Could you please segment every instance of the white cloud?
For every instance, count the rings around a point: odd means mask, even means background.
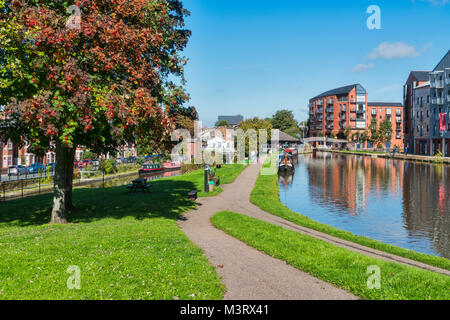
[[[370,63],[366,64],[359,64],[354,67],[353,66],[352,72],[355,73],[361,73],[366,72],[374,67],[374,63]]]
[[[415,46],[409,45],[405,43],[401,42],[393,43],[386,42],[382,42],[379,46],[371,51],[367,56],[371,60],[383,59],[388,60],[400,58],[417,57],[426,51],[431,47],[431,44],[427,44],[422,50],[418,51]]]

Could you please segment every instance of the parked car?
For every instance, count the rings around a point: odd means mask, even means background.
[[[33,165],[28,167],[28,173],[33,174],[39,173],[40,170],[45,171],[45,169],[46,169],[44,165],[40,163],[34,163]]]
[[[79,168],[85,168],[89,165],[94,165],[94,162],[92,160],[86,159],[84,160],[83,160],[79,163],[78,167],[79,165]]]
[[[28,171],[26,167],[21,165],[15,165],[13,166],[9,166],[8,169],[8,175],[17,175],[15,176],[25,175],[29,172]]]

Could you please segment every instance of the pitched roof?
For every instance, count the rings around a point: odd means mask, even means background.
[[[403,107],[403,105],[402,103],[392,102],[368,102],[368,106],[375,107]]]
[[[450,49],[433,70],[434,71],[442,71],[446,68],[450,68]]]
[[[226,121],[231,125],[238,125],[244,120],[243,116],[219,116],[218,118],[218,122],[225,121]]]
[[[352,84],[354,85],[350,85],[334,89],[327,91],[311,99],[312,100],[319,98],[328,96],[341,95],[349,94],[355,87],[359,85],[360,84]]]
[[[299,139],[293,137],[281,131],[279,131],[279,141],[282,142],[299,142]]]
[[[430,71],[412,71],[411,73],[417,80],[418,81],[428,81],[429,79],[429,75]]]

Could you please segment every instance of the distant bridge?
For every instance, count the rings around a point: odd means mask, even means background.
[[[317,142],[325,144],[329,143],[334,144],[346,144],[350,143],[346,140],[329,138],[325,137],[311,137],[309,138],[304,138],[303,141],[309,144],[314,143],[312,142]]]

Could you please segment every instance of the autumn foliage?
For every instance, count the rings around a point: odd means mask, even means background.
[[[189,13],[178,0],[80,0],[70,3],[58,0],[0,0],[0,104],[5,106],[6,119],[1,127],[0,136],[3,141],[10,139],[19,144],[28,143],[30,152],[41,154],[52,148],[64,148],[71,151],[78,146],[85,146],[96,153],[112,152],[125,142],[138,143],[143,142],[163,146],[174,126],[169,108],[182,106],[189,98],[184,89],[184,66],[188,61],[180,55],[187,42],[191,32],[184,29],[184,19]]]

